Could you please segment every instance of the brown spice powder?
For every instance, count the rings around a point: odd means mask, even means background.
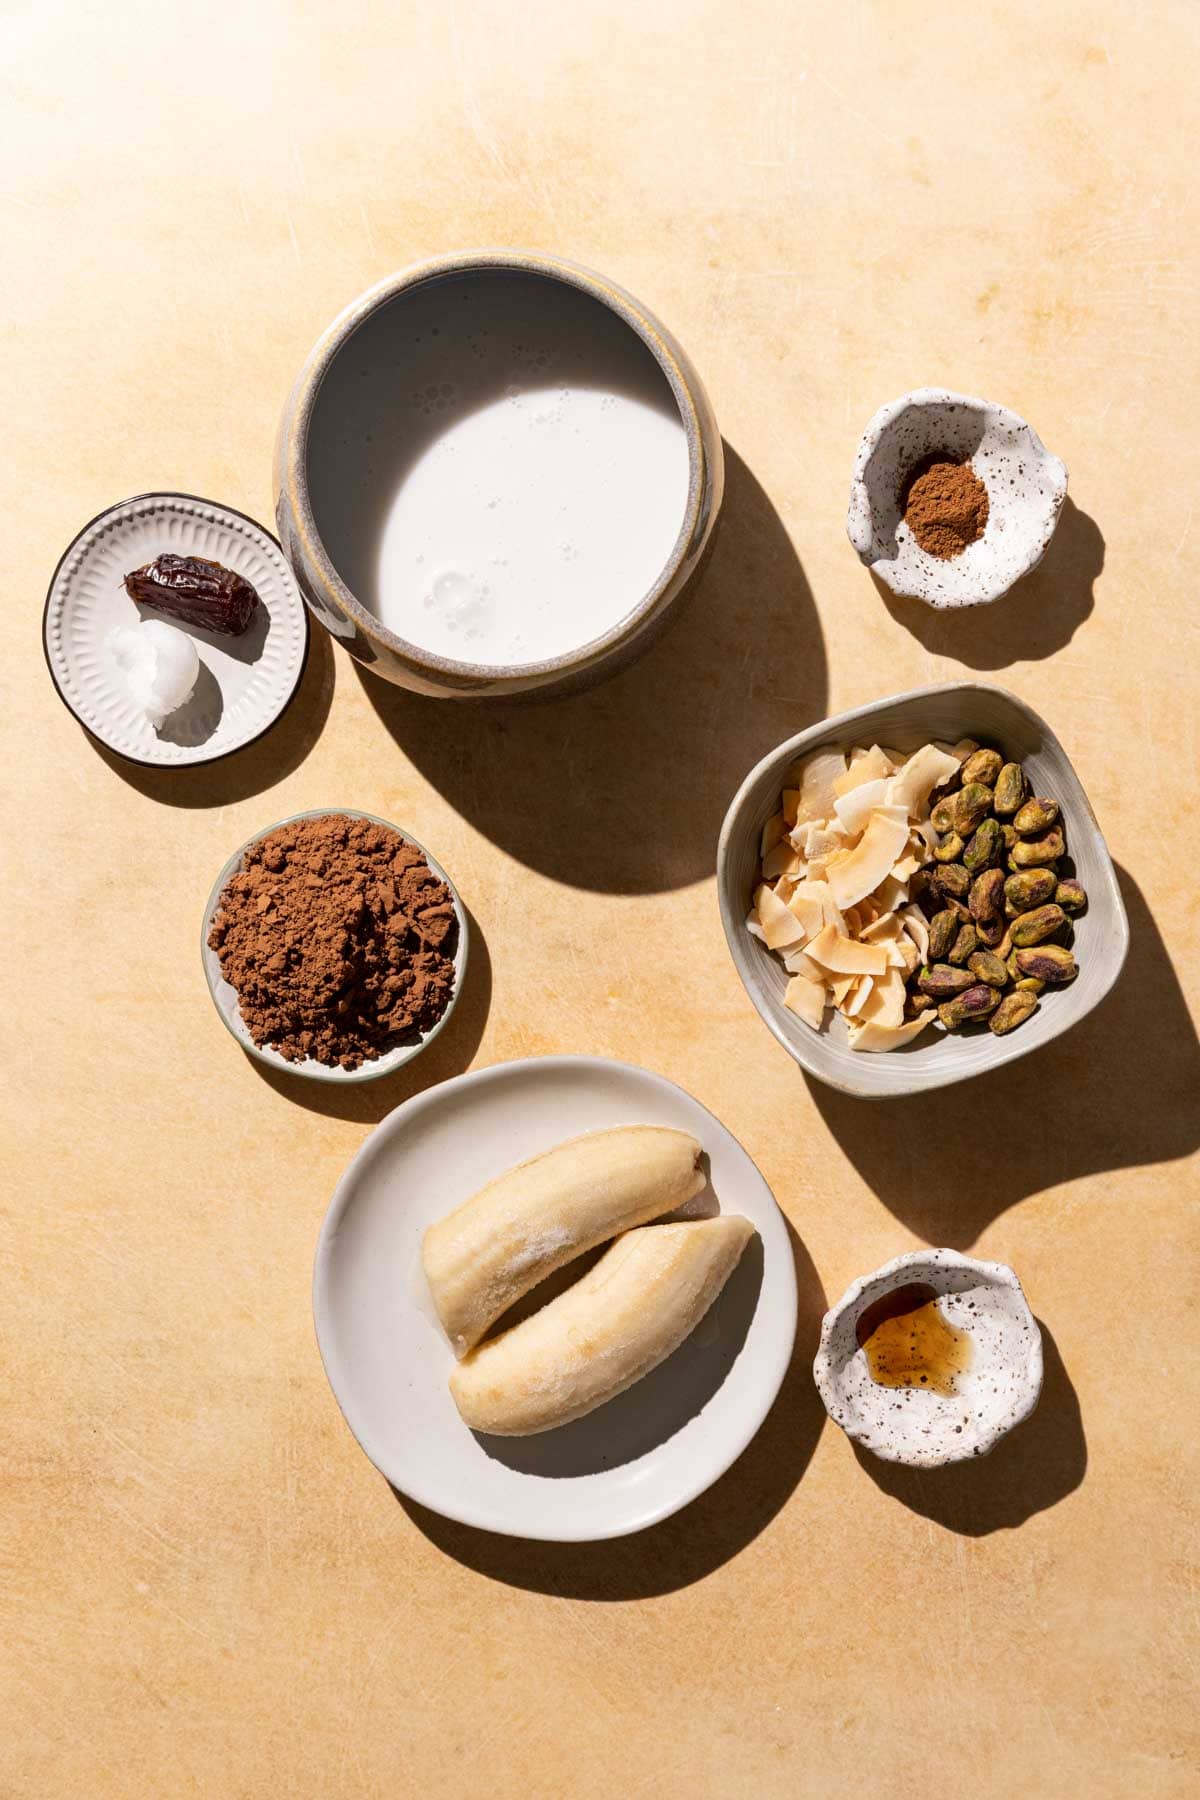
[[[420,851],[393,830],[348,815],[326,814],[277,827],[252,846],[223,892],[207,942],[219,957],[223,976],[237,990],[240,1014],[256,1044],[270,1045],[290,1062],[310,1057],[348,1070],[430,1030],[452,998],[458,926],[450,890],[430,869]]]
[[[901,498],[904,519],[921,550],[944,561],[957,556],[982,535],[989,516],[989,502],[986,488],[967,462],[958,463],[936,454],[919,463],[907,476]]]

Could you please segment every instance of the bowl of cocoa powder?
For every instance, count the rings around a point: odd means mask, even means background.
[[[465,976],[468,942],[467,918],[457,892],[443,869],[409,833],[368,813],[324,810],[295,815],[268,828],[238,849],[219,874],[205,910],[201,950],[206,977],[219,1016],[246,1053],[268,1066],[318,1080],[355,1083],[392,1073],[426,1048],[450,1018]]]
[[[998,600],[1040,561],[1052,538],[1067,491],[1067,468],[1020,415],[993,402],[939,388],[916,389],[879,409],[863,432],[853,472],[846,531],[861,560],[896,594],[917,598],[938,609],[977,605]]]

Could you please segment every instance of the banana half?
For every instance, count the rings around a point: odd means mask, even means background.
[[[644,1227],[622,1235],[574,1286],[513,1328],[474,1350],[452,1373],[449,1386],[461,1416],[473,1431],[522,1437],[570,1423],[619,1395],[669,1356],[693,1330],[721,1292],[755,1230],[746,1218],[722,1215],[715,1218]]]
[[[686,1132],[664,1127],[632,1126],[591,1133],[562,1144],[508,1171],[427,1230],[423,1242],[423,1268],[439,1316],[457,1355],[462,1357],[516,1301],[550,1274],[590,1248],[677,1208],[703,1189],[706,1177],[699,1167],[701,1144]]]

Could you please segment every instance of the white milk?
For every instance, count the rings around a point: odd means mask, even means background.
[[[310,434],[310,482],[318,528],[342,579],[388,628],[422,649],[457,660],[495,666],[555,658],[605,633],[633,610],[663,572],[684,521],[689,480],[688,446],[676,402],[658,363],[636,334],[599,302],[560,283],[530,277],[486,274],[447,278],[395,302],[352,337],[318,395],[319,423]]]

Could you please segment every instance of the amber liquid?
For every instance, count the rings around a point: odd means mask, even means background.
[[[945,1397],[956,1393],[955,1377],[970,1366],[972,1346],[969,1335],[948,1323],[938,1308],[936,1291],[925,1283],[910,1283],[893,1290],[864,1309],[856,1324],[857,1341],[864,1350],[872,1380],[886,1387],[922,1387]]]

